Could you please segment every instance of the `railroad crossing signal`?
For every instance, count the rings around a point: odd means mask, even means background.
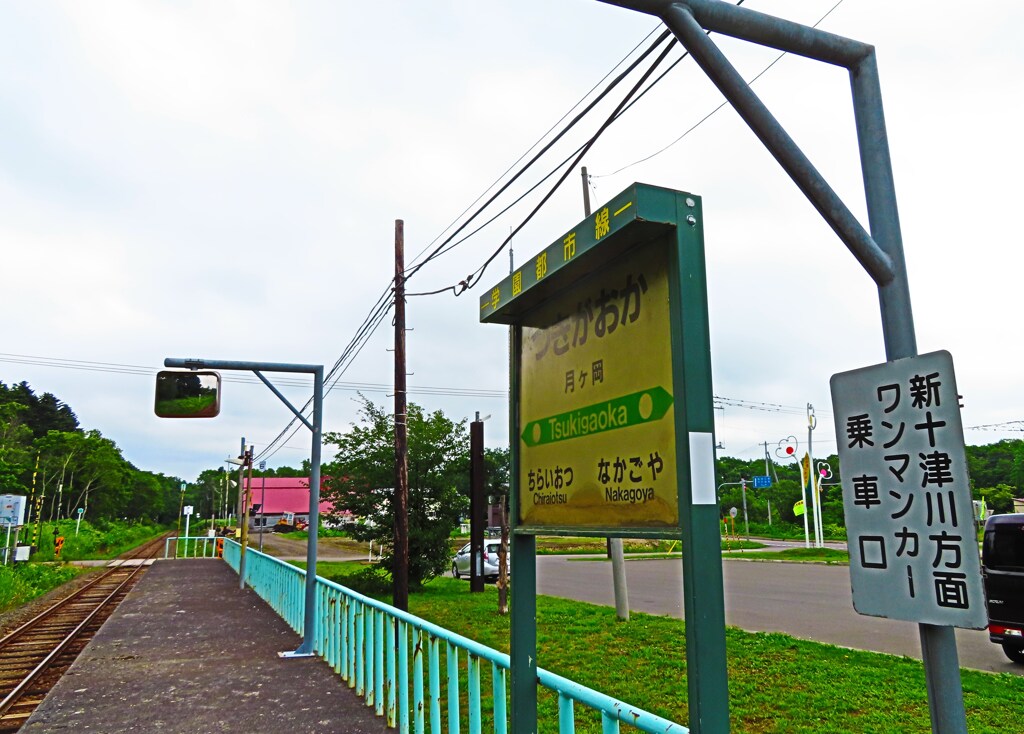
[[[65,536],[57,536],[55,539],[55,557],[59,557],[63,546],[65,541]]]

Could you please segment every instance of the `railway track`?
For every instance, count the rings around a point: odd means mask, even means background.
[[[70,666],[88,642],[148,567],[147,561],[154,558],[162,551],[164,540],[163,536],[134,550],[113,567],[109,567],[89,583],[0,639],[0,734],[18,731],[46,695]]]

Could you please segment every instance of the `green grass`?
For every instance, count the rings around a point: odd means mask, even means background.
[[[749,633],[731,628],[726,631],[728,657],[732,731],[738,734],[845,734],[931,732],[922,664],[913,659],[845,649],[796,639],[776,633]],[[613,609],[548,597],[538,597],[538,660],[542,667],[671,720],[687,725],[684,623],[672,618],[633,613],[628,623],[618,622]],[[496,590],[489,586],[484,593],[470,594],[466,583],[440,577],[410,596],[410,612],[497,650],[508,652],[509,618],[497,614]],[[963,670],[963,682],[969,729],[973,734],[1019,732],[1024,710],[1024,677]],[[540,695],[540,732],[557,732],[556,700],[544,691]],[[578,705],[576,730],[582,734],[599,733],[600,719]],[[322,564],[342,584],[340,574],[360,564]],[[490,689],[489,665],[480,686],[487,700]],[[485,699],[484,710],[490,712],[490,702]]]
[[[5,612],[24,604],[73,578],[86,570],[70,566],[30,563],[19,563],[11,566],[0,566],[0,612]]]
[[[348,538],[348,533],[341,529],[320,527],[317,538]],[[275,531],[275,534],[287,539],[298,540],[308,540],[308,530],[299,530],[279,533]],[[265,532],[270,531],[270,526]]]
[[[537,555],[552,555],[601,554],[607,552],[607,544],[605,538],[566,536],[537,536]],[[679,550],[679,542],[669,540],[625,538],[623,542],[624,553],[645,553],[670,552]],[[453,553],[470,541],[468,535],[452,536],[450,543]],[[487,537],[486,542],[496,542],[497,538]]]
[[[831,564],[849,564],[849,555],[847,551],[825,548],[792,548],[778,551],[756,552],[745,551],[741,553],[734,553],[731,557],[753,560],[767,560],[797,562],[815,562]]]

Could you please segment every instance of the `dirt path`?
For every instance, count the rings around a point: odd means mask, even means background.
[[[368,556],[368,545],[344,538],[319,538],[317,545],[317,560],[330,561],[365,560]],[[283,559],[305,560],[307,551],[307,544],[305,540],[286,537],[281,534],[271,532],[263,534],[263,549],[265,553]],[[259,547],[259,534],[250,534],[249,541],[249,547]]]

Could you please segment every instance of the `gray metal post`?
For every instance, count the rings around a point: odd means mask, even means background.
[[[317,597],[316,593],[317,575],[316,571],[319,522],[322,426],[323,380],[323,366],[318,366],[314,373],[313,424],[312,434],[309,517],[307,548],[307,562],[305,584],[304,629],[302,644],[293,653],[281,653],[282,657],[312,656],[315,652],[315,634],[317,610]]]
[[[872,54],[850,71],[854,107],[870,227],[873,237],[892,259],[897,274],[892,281],[878,288],[886,355],[889,361],[917,355],[916,337],[891,164],[884,118],[876,58]],[[955,633],[953,627],[919,624],[919,628],[933,734],[966,734],[967,726]]]
[[[600,0],[661,17],[711,79],[875,281],[878,290],[886,358],[890,361],[917,355],[916,337],[875,53],[873,46],[717,0]],[[851,79],[853,104],[870,229],[869,235],[706,34],[708,30],[848,68]],[[966,734],[967,725],[953,628],[921,624],[920,628],[933,734]]]

